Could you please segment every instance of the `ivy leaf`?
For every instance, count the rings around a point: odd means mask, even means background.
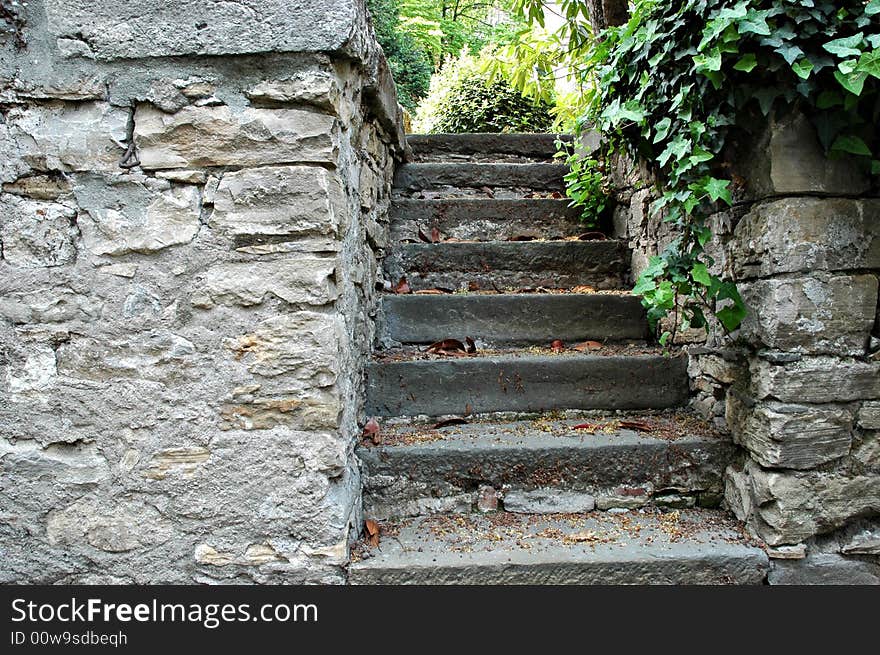
[[[842,87],[859,97],[862,93],[868,74],[860,71],[855,71],[847,75],[844,74],[839,71],[835,71],[834,75]]]
[[[765,116],[768,115],[776,98],[780,96],[779,91],[771,87],[766,87],[754,91],[754,96],[758,101],[762,112]]]
[[[842,135],[835,140],[831,148],[834,151],[843,152],[865,156],[871,156],[872,152],[861,138],[851,135]]]
[[[655,128],[655,134],[653,142],[655,144],[663,140],[668,136],[672,124],[670,118],[667,117],[658,122]]]
[[[776,52],[782,56],[791,67],[800,55],[804,55],[803,49],[796,45],[784,45],[776,49]]]
[[[805,80],[808,79],[814,67],[812,62],[808,59],[805,58],[792,65],[792,69],[798,77]]]
[[[712,278],[705,263],[695,263],[691,270],[691,278],[696,282],[706,287],[712,286]]]
[[[705,191],[713,202],[717,202],[719,199],[723,199],[728,205],[732,205],[732,198],[728,187],[731,181],[714,178],[709,178],[706,182],[704,186]]]
[[[693,60],[696,65],[697,72],[716,71],[721,71],[722,57],[720,49],[717,46],[704,55],[698,55],[693,57]]]
[[[748,313],[744,305],[733,304],[716,311],[715,314],[717,318],[728,332],[731,332],[738,328]]]
[[[866,52],[861,55],[856,70],[871,75],[880,79],[880,50],[874,50],[871,52]]]
[[[816,105],[818,109],[827,109],[842,104],[843,100],[841,95],[837,91],[825,90],[817,97]]]
[[[766,21],[766,17],[770,14],[767,10],[760,11],[749,9],[747,17],[739,22],[738,27],[740,34],[747,34],[751,33],[763,36],[769,36],[771,32],[770,28]]]
[[[868,16],[872,16],[880,13],[880,0],[870,0],[867,5],[863,13]]]
[[[824,44],[823,48],[830,53],[842,58],[845,58],[853,56],[858,57],[862,51],[858,49],[864,38],[864,33],[860,32],[850,37],[841,38],[830,41]]]
[[[738,62],[734,65],[734,69],[748,73],[752,71],[757,65],[757,59],[754,53],[749,53],[742,56]]]

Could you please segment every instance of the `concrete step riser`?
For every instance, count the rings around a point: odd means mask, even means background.
[[[559,338],[569,345],[588,340],[644,340],[649,336],[644,311],[638,298],[631,296],[599,295],[533,295],[409,295],[387,296],[382,299],[383,318],[380,330],[383,336],[393,341],[409,344],[427,344],[451,337],[462,339],[467,336],[495,345],[549,344]]]
[[[393,184],[397,192],[406,193],[426,190],[447,188],[476,189],[484,187],[504,189],[521,188],[537,191],[564,191],[565,186],[563,178],[568,169],[565,165],[541,163],[534,164],[498,163],[426,163],[422,164],[405,164],[399,167],[395,173]]]
[[[624,244],[617,241],[562,241],[558,242],[523,242],[404,244],[384,262],[386,277],[395,281],[405,275],[414,290],[437,287],[455,289],[476,285],[481,290],[503,290],[521,288],[570,288],[580,285],[591,286],[599,290],[628,288],[626,279],[629,266],[629,255]]]
[[[449,511],[467,512],[476,510],[481,487],[488,486],[509,496],[501,501],[501,509],[538,512],[551,505],[555,511],[589,511],[592,507],[578,503],[598,502],[600,508],[648,506],[715,506],[723,491],[722,474],[736,452],[730,441],[707,437],[686,437],[673,441],[644,437],[629,431],[606,434],[561,436],[530,434],[517,438],[494,436],[490,430],[484,437],[447,439],[415,445],[362,448],[358,451],[365,475],[364,510],[371,518],[386,519]],[[536,499],[534,489],[552,497],[549,502]],[[527,494],[509,495],[518,491],[532,492]]]
[[[375,362],[368,364],[366,414],[380,416],[402,416],[464,414],[470,410],[476,413],[505,412],[537,412],[556,409],[659,409],[682,405],[689,396],[685,357],[667,358],[659,356],[573,356],[550,357],[484,357],[433,361]]]
[[[570,135],[544,134],[537,133],[507,134],[479,133],[475,134],[449,134],[409,135],[406,142],[411,150],[411,161],[442,161],[451,159],[472,158],[486,159],[495,158],[504,160],[512,158],[519,160],[535,159],[540,160],[551,160],[558,151],[556,144],[557,138],[569,143],[573,140]]]
[[[392,243],[398,243],[406,239],[417,239],[420,228],[426,234],[430,234],[431,228],[436,227],[445,238],[481,241],[502,240],[517,236],[528,236],[536,238],[555,238],[577,235],[587,230],[580,221],[581,209],[569,206],[568,199],[530,199],[508,200],[477,199],[407,200],[402,199],[392,203],[390,214]]]

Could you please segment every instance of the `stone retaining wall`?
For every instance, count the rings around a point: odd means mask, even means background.
[[[741,462],[726,471],[726,502],[753,533],[767,543],[776,558],[771,582],[880,581],[880,316],[878,312],[878,279],[880,275],[880,198],[877,187],[851,161],[826,159],[810,124],[800,115],[773,119],[763,137],[746,153],[735,154],[736,206],[713,216],[715,271],[736,280],[750,312],[742,327],[729,338],[714,332],[706,342],[696,333],[683,333],[678,341],[688,343],[694,407],[729,431],[742,449]],[[636,272],[672,239],[668,226],[648,216],[649,189],[638,189],[639,173],[621,164],[618,177],[622,187],[614,230],[631,243]]]
[[[3,36],[0,108],[0,583],[343,582],[349,539],[360,529],[360,480],[352,446],[358,433],[361,369],[373,338],[374,280],[387,229],[386,216],[394,164],[403,152],[402,118],[391,77],[359,0],[207,2],[32,0],[19,13],[23,30]]]

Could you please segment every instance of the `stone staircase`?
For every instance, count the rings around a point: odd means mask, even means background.
[[[353,584],[512,583],[537,584],[583,583],[762,583],[768,568],[767,555],[743,536],[741,527],[720,509],[723,471],[735,452],[728,440],[684,409],[689,395],[685,357],[665,354],[652,345],[639,299],[630,295],[627,244],[586,232],[562,195],[564,169],[553,161],[553,135],[471,135],[409,136],[412,157],[396,172],[391,231],[395,251],[385,259],[388,293],[383,297],[375,357],[367,368],[366,413],[381,422],[380,439],[365,439],[358,452],[364,468],[364,516],[380,524],[379,546],[361,543],[353,549],[349,578]],[[456,338],[467,350],[470,337],[477,352],[460,352],[455,342],[431,349],[430,344]]]

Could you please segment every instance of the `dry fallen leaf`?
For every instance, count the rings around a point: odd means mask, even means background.
[[[650,432],[653,428],[653,426],[647,422],[634,420],[621,420],[618,425],[622,428],[629,429],[637,431]]]
[[[597,240],[607,240],[606,234],[596,231],[591,231],[579,235],[577,239],[582,241]]]
[[[565,539],[572,542],[590,542],[599,540],[599,536],[593,531],[589,530],[582,531],[576,532],[566,536]]]
[[[465,340],[466,342],[466,352],[470,354],[475,354],[477,351],[476,347],[475,342],[471,337],[467,336]]]
[[[431,239],[423,232],[421,228],[418,228],[418,230],[417,234],[420,241],[427,243],[431,243]]]
[[[413,293],[407,281],[406,277],[402,277],[398,283],[392,288],[392,292],[396,294],[408,294]]]
[[[591,286],[585,285],[577,285],[571,289],[571,293],[594,293],[596,288]]]
[[[449,426],[456,425],[466,424],[469,422],[465,419],[460,417],[450,417],[452,418],[445,419],[438,422],[432,426],[432,429],[438,429]]]
[[[378,547],[380,540],[380,528],[377,522],[367,518],[365,521],[365,530],[367,534],[369,543],[373,547]]]
[[[573,426],[573,429],[593,430],[597,430],[601,427],[599,424],[589,423],[583,423]]]
[[[565,346],[562,340],[556,339],[551,343],[551,348],[554,353],[558,353],[565,350]]]
[[[576,346],[571,347],[576,351],[583,352],[595,350],[599,350],[603,347],[601,343],[596,341],[586,341],[575,345]]]
[[[480,290],[480,288],[479,284],[471,280],[468,284],[468,290],[472,292],[475,292]]]
[[[375,418],[370,418],[364,426],[362,436],[371,440],[374,445],[381,444],[380,426],[378,422]]]
[[[511,242],[521,242],[534,241],[536,237],[529,235],[515,235],[506,239],[506,241]]]
[[[418,290],[413,293],[416,295],[446,295],[452,293],[451,290],[435,287],[436,288],[422,290]]]
[[[431,242],[436,244],[436,243],[440,242],[441,238],[441,234],[438,228],[436,226],[431,229]]]
[[[435,354],[447,354],[466,353],[467,351],[465,344],[458,340],[449,338],[431,344],[425,352]]]

